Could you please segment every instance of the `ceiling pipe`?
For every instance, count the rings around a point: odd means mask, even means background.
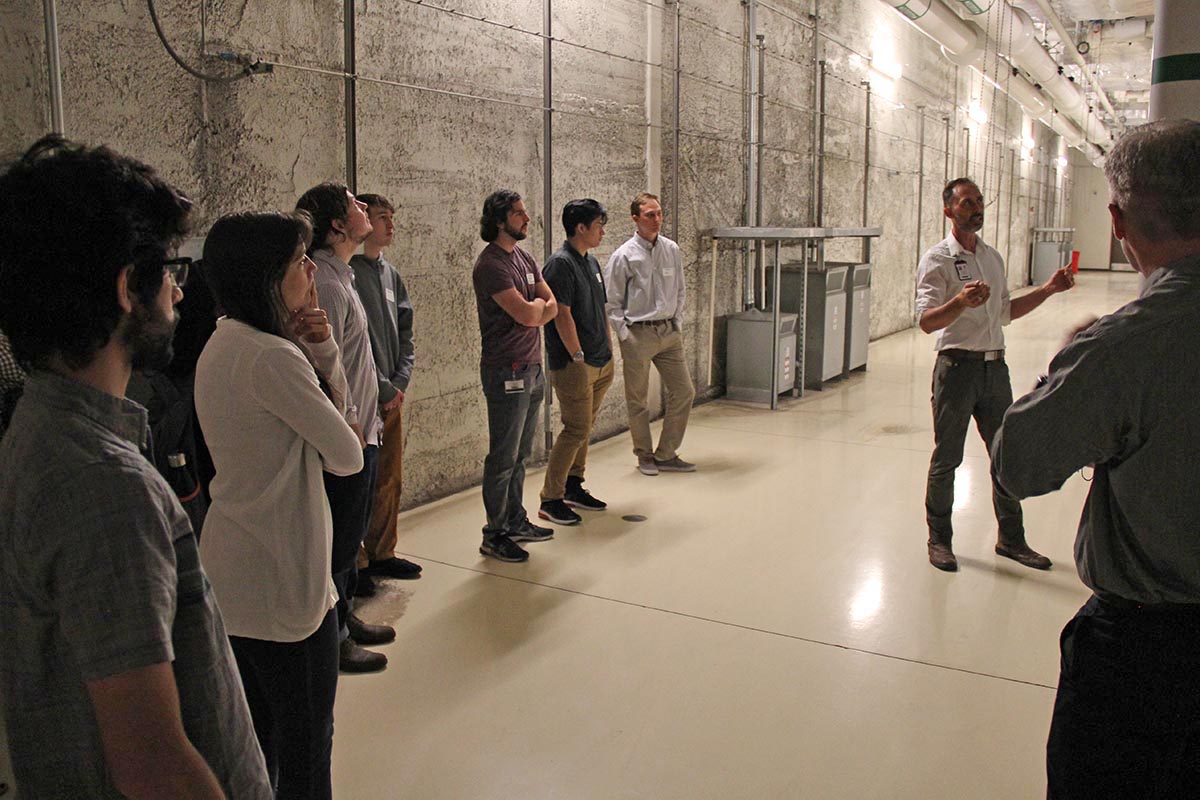
[[[1047,0],[1034,0],[1040,9],[1057,33],[1063,45],[1064,52],[1068,52],[1074,61],[1080,66],[1082,73],[1091,85],[1105,109],[1109,113],[1121,132],[1125,131],[1124,124],[1112,105],[1091,68],[1075,47],[1073,40],[1067,32],[1061,21]]]
[[[1062,69],[1038,42],[1034,25],[1029,15],[1001,0],[982,10],[973,3],[963,3],[963,7],[970,12],[984,15],[986,30],[956,14],[940,0],[884,0],[908,19],[913,25],[940,45],[944,56],[953,63],[978,69],[991,33],[996,50],[1013,64],[1029,73],[1038,86],[1031,84],[1019,75],[1013,75],[1004,90],[1030,114],[1040,119],[1065,138],[1072,146],[1079,147],[1089,138],[1102,147],[1111,146],[1112,139],[1103,124],[1088,110],[1082,90],[1062,73]]]

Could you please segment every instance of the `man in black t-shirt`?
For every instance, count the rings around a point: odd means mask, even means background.
[[[578,524],[582,519],[571,507],[602,511],[607,505],[583,488],[589,437],[600,406],[614,376],[611,342],[605,309],[606,294],[600,267],[589,251],[599,245],[605,233],[606,211],[595,199],[572,200],[563,208],[562,221],[568,238],[546,263],[545,278],[558,303],[558,316],[545,329],[550,378],[560,401],[563,430],[550,452],[538,517],[563,525]]]
[[[533,257],[516,244],[526,237],[530,219],[520,195],[510,190],[498,190],[486,198],[480,220],[480,236],[488,245],[478,257],[472,274],[481,334],[481,382],[487,405],[490,449],[485,459],[482,489],[486,517],[480,553],[503,561],[523,562],[529,555],[517,542],[553,539],[553,531],[530,523],[522,502],[525,462],[531,450],[537,415],[544,396],[539,327],[556,317],[557,304]]]

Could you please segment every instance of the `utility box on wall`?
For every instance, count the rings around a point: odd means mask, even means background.
[[[771,402],[772,313],[754,309],[730,316],[728,320],[726,373],[726,395],[729,399],[765,403]],[[782,313],[775,336],[778,341],[777,358],[775,366],[777,393],[792,392],[795,384],[796,342],[798,318],[796,314]]]

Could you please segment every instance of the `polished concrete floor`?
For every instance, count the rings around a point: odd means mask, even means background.
[[[404,514],[400,548],[426,568],[419,582],[391,582],[360,610],[367,619],[395,621],[399,640],[383,648],[391,663],[381,675],[344,676],[339,686],[334,757],[334,785],[338,798],[549,798],[601,800],[812,798],[1032,798],[1044,796],[1043,751],[1057,677],[1059,630],[1087,595],[1072,566],[1072,543],[1087,483],[1077,474],[1056,494],[1024,503],[1029,542],[1056,562],[1050,572],[1033,571],[996,556],[986,452],[974,434],[958,476],[955,509],[958,574],[939,573],[926,562],[923,490],[932,441],[929,396],[933,340],[914,328],[871,344],[868,370],[775,410],[718,401],[694,410],[682,453],[699,472],[645,477],[636,472],[627,434],[594,446],[586,483],[610,508],[534,546],[527,564],[503,564],[477,554],[482,508],[477,489]],[[1031,386],[1074,321],[1117,308],[1137,292],[1134,274],[1084,273],[1077,287],[1005,329],[1015,394]],[[526,477],[526,508],[535,512],[542,472]]]

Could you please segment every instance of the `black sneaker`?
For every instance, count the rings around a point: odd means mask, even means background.
[[[589,491],[580,485],[575,486],[568,484],[565,491],[563,500],[566,505],[576,508],[598,511],[603,510],[607,508],[607,504],[591,495]]]
[[[538,512],[538,518],[562,525],[575,525],[581,522],[582,518],[561,499],[542,502]]]
[[[481,554],[506,562],[518,563],[528,560],[529,554],[507,535],[501,534],[484,538],[479,550]]]
[[[508,537],[515,542],[535,542],[548,541],[554,538],[554,534],[553,529],[536,525],[525,519],[516,531],[511,531],[507,533]]]

